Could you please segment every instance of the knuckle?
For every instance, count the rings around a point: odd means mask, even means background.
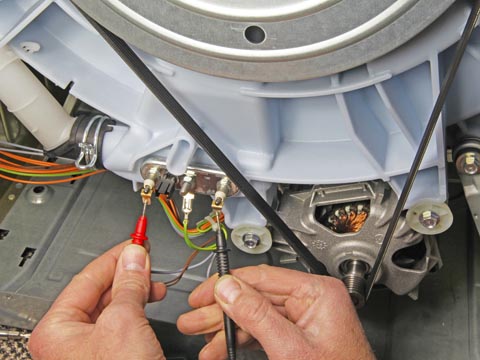
[[[125,278],[120,279],[117,284],[117,289],[121,290],[136,291],[134,292],[140,291],[149,294],[150,290],[150,287],[148,282],[145,278],[145,277],[140,274],[131,274],[134,276],[123,277]]]
[[[31,336],[28,342],[28,349],[31,355],[34,359],[40,357],[41,353],[41,343],[39,339],[39,336],[37,331],[33,331],[35,332],[32,332]]]
[[[337,278],[330,276],[316,276],[315,280],[312,285],[322,289],[331,293],[344,293],[345,291],[345,286],[341,280]]]
[[[267,270],[271,268],[271,266],[267,264],[262,264],[258,265],[258,268],[261,270]]]
[[[29,351],[33,359],[38,359],[45,358],[47,355],[52,356],[51,351],[47,347],[48,342],[46,338],[49,332],[48,327],[46,328],[41,322],[33,331],[27,345]]]
[[[241,315],[245,320],[256,324],[260,324],[264,323],[270,313],[270,309],[271,305],[267,299],[263,297],[257,298],[259,299],[248,298],[240,304],[241,306],[240,311]]]
[[[343,295],[347,293],[346,288],[344,284],[340,279],[333,277],[327,277],[325,280],[329,290],[335,294],[339,295]]]
[[[149,281],[140,275],[141,276],[130,276],[120,279],[116,282],[114,282],[114,286],[112,292],[112,303],[116,303],[133,302],[137,305],[140,300],[144,306],[148,301],[150,293],[150,288]]]

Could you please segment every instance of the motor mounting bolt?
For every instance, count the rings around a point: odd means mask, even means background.
[[[435,212],[428,210],[420,214],[419,218],[419,222],[426,228],[429,229],[433,229],[437,226],[440,221],[440,216]]]

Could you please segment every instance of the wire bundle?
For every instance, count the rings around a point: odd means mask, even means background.
[[[196,238],[212,230],[212,224],[217,222],[217,215],[213,213],[197,223],[195,228],[188,228],[188,221],[183,221],[183,226],[180,220],[178,211],[173,200],[168,198],[163,194],[158,197],[159,201],[167,216],[174,230],[178,235],[183,237],[187,246],[195,250],[202,251],[216,251],[216,245],[202,246],[198,246],[191,241],[191,238]],[[226,239],[228,238],[228,234],[224,225],[223,226],[224,217],[223,213],[220,213],[219,222]]]
[[[91,176],[102,172],[105,170],[80,170],[73,165],[67,164],[60,164],[28,158],[20,155],[16,155],[9,151],[0,151],[0,178],[18,183],[46,185],[69,182]],[[28,180],[19,178],[15,178],[7,175],[13,175],[30,178],[34,178],[36,180]]]

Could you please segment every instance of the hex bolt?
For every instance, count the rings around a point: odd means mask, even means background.
[[[242,239],[244,244],[247,248],[252,249],[256,248],[260,243],[261,239],[260,238],[257,234],[251,233],[247,233],[243,235]]]
[[[184,196],[190,192],[193,186],[193,182],[191,178],[185,177],[183,182],[181,186],[181,188],[179,192],[181,196]]]
[[[360,308],[365,305],[366,297],[366,275],[369,270],[369,265],[361,260],[348,260],[341,264],[342,271],[344,276],[343,276],[342,280],[346,287],[351,297],[353,303],[356,308]]]
[[[433,229],[437,226],[440,221],[440,216],[436,213],[432,211],[428,210],[419,215],[419,221],[421,225],[428,229]]]
[[[463,167],[464,173],[470,175],[474,175],[478,172],[479,168],[479,164],[478,153],[470,152],[466,153],[464,159],[463,163]]]

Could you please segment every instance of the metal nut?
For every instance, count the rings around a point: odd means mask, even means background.
[[[424,227],[428,229],[432,229],[435,228],[438,224],[440,220],[440,216],[436,213],[432,211],[424,211],[419,217],[419,221]]]
[[[480,153],[477,151],[471,151],[466,152],[459,155],[456,160],[456,167],[459,174],[474,175],[480,173]]]
[[[252,249],[256,248],[259,244],[261,240],[259,236],[257,234],[251,233],[248,233],[244,234],[242,239],[244,244],[247,248]]]
[[[479,169],[479,163],[478,154],[473,152],[468,152],[465,156],[463,167],[465,174],[473,175],[477,173]]]

